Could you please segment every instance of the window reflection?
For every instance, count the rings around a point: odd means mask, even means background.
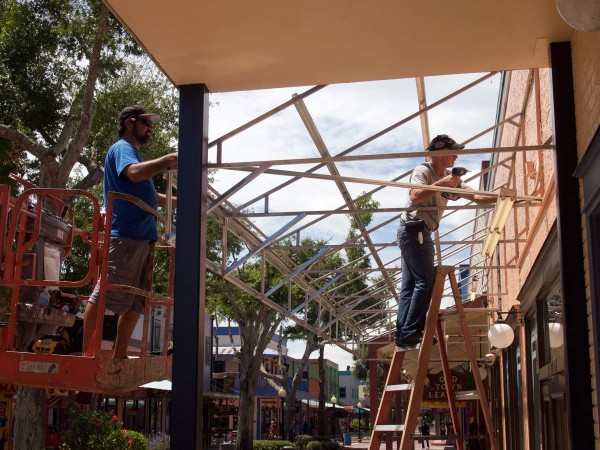
[[[559,284],[556,282],[543,303],[543,319],[545,352],[544,363],[546,364],[556,359],[561,359],[564,349],[563,320],[563,316],[562,297]]]

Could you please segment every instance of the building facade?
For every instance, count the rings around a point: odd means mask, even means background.
[[[487,188],[514,187],[541,198],[538,208],[514,208],[505,226],[503,243],[499,244],[493,257],[502,270],[488,271],[479,290],[487,295],[490,307],[501,311],[501,316],[492,315],[492,321],[503,320],[513,328],[516,337],[509,347],[498,351],[500,356],[490,371],[489,386],[496,433],[502,448],[509,450],[600,448],[598,420],[598,308],[599,262],[600,247],[593,237],[598,230],[600,207],[600,34],[574,31],[571,42],[550,44],[551,68],[505,72],[498,109],[498,122],[519,113],[514,123],[498,128],[495,138],[496,147],[531,146],[553,143],[554,150],[512,152],[510,163],[498,166],[489,174]],[[506,155],[497,153],[491,160],[491,167]]]

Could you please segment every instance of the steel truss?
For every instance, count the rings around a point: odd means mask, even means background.
[[[356,207],[358,202],[385,189],[407,190],[416,185],[409,183],[410,170],[390,179],[379,179],[368,175],[358,177],[343,175],[347,167],[369,161],[396,161],[403,158],[426,157],[427,153],[418,148],[408,152],[376,154],[352,154],[368,144],[416,118],[420,118],[423,148],[430,142],[428,111],[465,92],[496,74],[492,71],[428,106],[423,78],[416,79],[419,110],[333,156],[303,100],[326,87],[316,86],[215,140],[209,143],[209,163],[206,170],[245,172],[249,173],[221,193],[213,186],[209,187],[207,214],[219,222],[223,230],[221,241],[223,252],[219,261],[207,261],[206,267],[286,317],[329,342],[355,353],[358,345],[393,328],[401,275],[399,250],[391,257],[385,251],[395,246],[394,240],[383,242],[377,237],[385,229],[395,229],[404,208],[397,204],[362,210]],[[319,155],[309,158],[244,161],[226,161],[226,148],[227,141],[294,105]],[[485,223],[490,220],[493,207],[484,208],[472,202],[455,205],[449,204],[444,215],[445,219],[461,211],[475,210],[475,217],[441,234],[436,232],[437,264],[455,266],[469,273],[460,283],[473,286],[472,280],[486,280],[490,270],[511,270],[519,261],[509,261],[502,267],[490,259],[478,256],[485,236]],[[330,209],[298,210],[271,210],[269,199],[283,192],[301,195],[294,183],[308,178],[328,183],[329,188],[322,196],[339,197],[339,206]],[[520,152],[533,152],[541,163],[542,153],[553,148],[548,142],[533,146],[518,146],[516,141],[514,147],[465,149],[460,151],[440,151],[435,154],[491,155],[491,165],[467,177],[463,181],[480,180],[500,167],[518,171],[515,155]],[[357,234],[349,239],[320,246],[302,244],[302,236],[314,236],[313,231],[318,225],[341,214],[351,217],[357,225]],[[319,265],[325,258],[350,248],[365,248],[367,258],[373,267],[358,268],[356,259],[333,271]],[[527,208],[535,216],[544,213],[540,205],[548,189],[541,184],[534,192],[513,184],[505,186],[517,190],[515,208]],[[232,198],[252,185],[256,180],[267,176],[279,176],[283,181],[239,205]],[[504,127],[522,127],[526,115],[524,111],[502,119],[462,142],[466,144],[487,133],[501,132]],[[237,271],[243,264],[258,260],[263,266],[260,290],[251,286],[237,277]],[[226,249],[230,236],[236,236],[246,245],[246,251],[237,261],[231,261]],[[500,242],[504,245],[527,245],[531,238],[530,228],[526,227],[513,236],[503,236]],[[340,295],[342,288],[358,279],[369,279],[367,288],[349,295]],[[266,286],[264,265],[267,261],[283,278],[274,286]],[[315,250],[315,255],[301,265],[289,257],[289,252],[303,249]],[[314,305],[322,318],[327,313],[332,318],[328,321],[308,323],[307,310]],[[255,221],[265,219],[277,220],[276,231],[263,231]],[[287,289],[289,302],[282,305],[269,297],[280,289]],[[305,300],[299,304],[292,304],[291,295],[293,287],[305,292]],[[352,183],[370,187],[367,192],[353,197],[348,188]],[[485,282],[480,282],[477,290],[484,295],[491,295]],[[365,213],[373,214],[372,222],[366,226],[362,219]],[[461,189],[431,188],[451,192],[461,192]],[[480,181],[481,190],[471,192],[489,194]],[[374,300],[367,309],[362,306],[367,299]],[[450,292],[448,285],[443,295],[448,296]],[[168,177],[176,183],[176,175]]]

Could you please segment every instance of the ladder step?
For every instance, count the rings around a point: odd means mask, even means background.
[[[396,391],[408,391],[412,389],[413,385],[411,384],[398,384],[394,385],[390,385],[385,387],[385,391],[389,392]]]
[[[454,392],[454,396],[456,400],[475,400],[479,399],[479,395],[477,391],[475,390],[472,390],[468,391],[458,391]]]
[[[403,424],[389,424],[385,425],[377,425],[374,427],[374,431],[379,432],[403,432],[405,428]]]

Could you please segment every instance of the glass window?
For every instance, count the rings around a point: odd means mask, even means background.
[[[562,298],[559,281],[557,279],[548,291],[540,298],[538,309],[540,317],[539,327],[541,331],[539,337],[539,367],[538,376],[540,386],[536,388],[540,397],[542,414],[540,420],[542,433],[540,447],[550,450],[568,448],[566,433],[566,416],[564,366],[564,350]]]
[[[506,350],[504,362],[505,396],[506,438],[505,446],[506,450],[522,450],[523,433],[522,428],[523,423],[522,416],[522,393],[520,363],[520,348],[518,339],[515,339],[514,343]]]
[[[530,440],[534,450],[539,450],[541,444],[540,440],[541,430],[541,417],[538,411],[540,411],[540,394],[538,370],[538,335],[537,316],[533,315],[527,319],[527,328],[529,331],[529,356],[528,366],[529,372],[528,376],[529,396],[529,420],[534,423],[530,430]]]
[[[543,395],[542,400],[543,428],[544,432],[542,437],[543,441],[544,449],[551,450],[560,450],[569,448],[566,430],[566,415],[564,375],[556,375],[542,381],[541,386],[541,390]]]
[[[562,359],[564,349],[563,326],[563,319],[562,297],[558,280],[553,286],[543,302],[543,314],[542,318],[543,322],[545,339],[544,340],[545,349],[544,354],[544,364],[548,364],[553,360]]]

